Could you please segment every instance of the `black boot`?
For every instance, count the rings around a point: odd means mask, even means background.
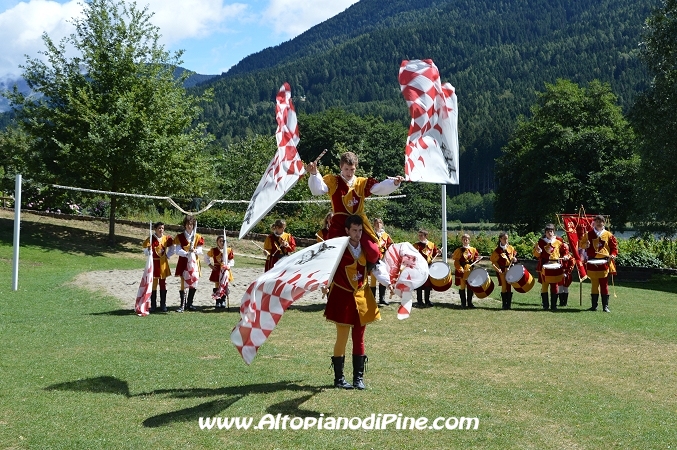
[[[559,306],[564,307],[566,307],[568,302],[568,298],[569,294],[567,293],[560,293],[559,296]]]
[[[550,310],[555,311],[557,310],[558,294],[556,293],[551,293],[550,296]]]
[[[176,312],[184,312],[185,300],[185,292],[182,290],[179,291],[180,299],[180,305]]]
[[[389,302],[385,300],[386,286],[383,285],[379,283],[378,288],[379,286],[379,304],[381,304],[387,306],[389,305]]]
[[[150,310],[150,312],[155,312],[157,308],[157,291],[152,291],[150,299],[151,303]]]
[[[599,294],[591,294],[591,300],[592,304],[591,308],[588,309],[588,311],[596,311],[598,306],[598,304]]]
[[[508,293],[506,292],[501,292],[502,305],[502,309],[505,310],[509,309],[508,308],[507,304],[508,302]]]
[[[547,292],[543,292],[541,293],[542,305],[544,310],[548,310],[549,308],[548,294]]]
[[[417,300],[417,305],[418,307],[422,307],[424,306],[423,301],[423,288],[418,288],[417,290],[416,288]]]
[[[466,290],[459,290],[460,299],[462,308],[466,308],[467,303],[466,294]]]
[[[608,306],[609,304],[609,297],[611,296],[602,294],[601,297],[602,301],[603,311],[609,313],[610,311]]]
[[[196,288],[189,288],[187,299],[187,309],[190,311],[196,311],[197,309],[193,305],[193,300],[196,292]]]
[[[160,290],[160,308],[162,312],[167,312],[166,300],[167,294],[167,290]]]
[[[353,355],[353,385],[355,389],[361,390],[365,390],[364,380],[363,380],[366,364],[368,359],[366,355]]]
[[[475,308],[475,306],[472,302],[472,300],[474,293],[472,290],[468,289],[467,292],[467,302],[468,308]]]
[[[511,305],[513,293],[512,292],[508,292],[507,295],[507,308],[505,309],[509,310],[511,309]]]
[[[343,356],[337,357],[333,356],[331,358],[335,376],[334,381],[334,387],[338,388],[349,389],[353,389],[353,386],[345,380],[343,372],[345,357]]]
[[[432,307],[433,305],[430,299],[431,289],[424,289],[425,301],[426,306],[428,307]]]

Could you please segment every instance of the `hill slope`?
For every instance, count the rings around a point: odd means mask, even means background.
[[[362,0],[337,16],[317,26],[291,41],[247,57],[227,73],[197,88],[214,87],[215,103],[207,105],[203,118],[210,123],[210,129],[225,144],[250,133],[274,133],[274,97],[279,86],[286,81],[291,85],[299,113],[315,113],[335,106],[359,114],[370,114],[408,124],[408,113],[400,92],[397,76],[401,60],[432,58],[440,69],[443,80],[451,82],[457,89],[460,114],[459,121],[463,172],[473,176],[462,177],[462,190],[489,190],[492,186],[493,161],[506,141],[518,115],[528,113],[538,91],[558,78],[567,78],[582,85],[595,78],[610,83],[621,104],[627,109],[636,94],[648,86],[648,76],[636,55],[642,24],[657,1],[639,2],[632,0],[575,1],[557,0],[507,0],[500,2],[481,0],[412,1]]]

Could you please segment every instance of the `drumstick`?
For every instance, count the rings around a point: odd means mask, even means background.
[[[324,240],[319,234],[320,233],[316,233],[316,235],[321,241],[325,241]]]
[[[262,250],[268,255],[270,255],[270,252],[255,242],[253,241],[249,241],[251,242],[256,245],[256,246]]]
[[[476,260],[476,261],[469,265],[469,267],[472,267],[473,266],[478,262],[484,258],[484,256],[480,256],[480,258]]]

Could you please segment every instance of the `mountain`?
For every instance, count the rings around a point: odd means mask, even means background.
[[[640,2],[633,0],[361,0],[345,11],[290,41],[247,57],[226,73],[194,88],[198,92],[208,87],[214,88],[215,102],[206,105],[203,118],[222,144],[227,144],[252,133],[271,134],[275,131],[274,106],[275,94],[283,82],[290,82],[297,111],[301,113],[313,113],[336,107],[361,115],[373,115],[407,124],[410,119],[397,79],[400,63],[406,59],[434,59],[443,79],[456,86],[459,102],[459,134],[462,154],[461,169],[463,174],[461,190],[486,191],[493,188],[493,162],[506,142],[520,115],[528,115],[538,92],[546,85],[562,77],[583,85],[594,79],[609,83],[625,111],[631,106],[635,96],[649,85],[649,77],[637,54],[644,20],[659,0]]]

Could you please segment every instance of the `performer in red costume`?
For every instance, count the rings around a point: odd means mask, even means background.
[[[591,292],[592,305],[589,310],[593,311],[597,310],[599,297],[601,292],[603,312],[610,312],[609,307],[609,290],[608,286],[609,274],[616,274],[615,259],[618,254],[618,248],[617,241],[611,232],[605,229],[605,218],[601,215],[597,215],[594,220],[594,229],[585,233],[579,242],[579,248],[585,249],[588,261],[587,270],[592,283]],[[607,261],[606,263],[594,265],[589,262],[594,259]]]
[[[362,247],[370,264],[376,264],[380,258],[380,252],[378,246],[378,238],[364,212],[364,203],[366,198],[372,195],[389,195],[399,187],[405,177],[399,176],[379,182],[375,179],[354,176],[358,165],[358,156],[351,152],[347,152],[341,155],[339,167],[341,172],[339,175],[329,174],[321,177],[314,161],[305,166],[310,175],[308,183],[312,195],[330,194],[333,216],[328,235],[329,239],[346,235],[344,224],[347,217],[354,214],[360,215],[363,220],[363,231],[361,241]]]
[[[365,252],[361,244],[364,224],[360,215],[350,215],[344,222],[344,233],[349,237],[349,241],[337,268],[328,291],[328,296],[324,314],[327,320],[336,323],[337,335],[332,360],[334,371],[334,387],[346,389],[365,389],[363,377],[367,359],[364,340],[366,325],[374,321],[380,320],[380,312],[368,284],[369,271]],[[352,334],[353,384],[348,383],[344,377],[343,370],[345,359],[345,350],[350,333]],[[379,282],[391,288],[390,279],[385,270],[381,270],[382,263],[372,272],[377,278]]]

